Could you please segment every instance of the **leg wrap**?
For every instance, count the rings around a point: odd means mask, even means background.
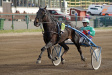
[[[45,47],[44,46],[41,50],[42,52],[45,51]]]

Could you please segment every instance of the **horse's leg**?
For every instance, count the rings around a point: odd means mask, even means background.
[[[76,44],[77,49],[80,54],[81,58],[81,60],[85,61],[85,59],[82,53],[82,52],[81,48],[79,44]]]
[[[73,43],[74,43],[77,48],[78,52],[80,53],[81,59],[81,60],[85,61],[85,59],[82,53],[81,47],[79,41],[80,37],[77,33],[73,32],[72,35],[72,39],[71,39]]]
[[[63,65],[65,61],[63,58],[63,57],[67,52],[69,49],[69,47],[63,42],[58,44],[61,45],[64,49],[64,51],[61,56],[61,61]]]
[[[42,55],[45,50],[53,45],[52,42],[47,43],[44,47],[41,48],[41,52],[36,62],[37,63],[41,63],[41,59]]]
[[[47,50],[49,60],[50,59],[52,59],[51,52],[51,48],[50,46]]]

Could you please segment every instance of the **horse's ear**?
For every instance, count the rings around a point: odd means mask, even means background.
[[[47,5],[46,5],[44,9],[48,8],[47,7]]]

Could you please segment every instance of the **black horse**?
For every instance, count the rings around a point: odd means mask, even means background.
[[[44,40],[44,41],[46,44],[41,50],[41,52],[38,58],[36,63],[41,63],[41,57],[43,52],[47,49],[48,55],[49,58],[52,59],[51,52],[51,47],[56,44],[58,44],[64,48],[64,52],[62,54],[61,59],[62,63],[64,63],[63,60],[64,62],[63,56],[69,49],[69,47],[65,44],[65,40],[70,39],[71,39],[71,40],[75,45],[77,48],[77,49],[79,52],[82,60],[85,61],[85,59],[82,54],[81,48],[79,42],[80,37],[79,34],[78,34],[73,30],[67,27],[65,28],[64,33],[61,34],[61,35],[57,32],[59,32],[58,24],[57,26],[58,23],[56,19],[52,16],[51,16],[49,12],[46,8],[47,7],[43,8],[40,8],[40,6],[36,16],[34,23],[34,24],[36,27],[40,26],[41,22],[42,23],[44,30],[43,36]]]

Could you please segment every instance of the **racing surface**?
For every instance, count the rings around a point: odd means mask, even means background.
[[[45,44],[44,45],[42,34],[35,33],[35,35],[31,34],[32,35],[19,35],[19,34],[12,36],[0,36],[0,75],[112,75],[112,30],[110,31],[98,31],[93,39],[94,43],[97,45],[102,47],[102,62],[101,67],[97,70],[93,70],[91,66],[91,58],[90,47],[88,48],[82,47],[82,51],[84,56],[87,58],[86,61],[86,62],[81,61],[80,56],[75,46],[73,45],[68,45],[70,49],[66,55],[64,57],[66,61],[65,64],[61,64],[58,66],[53,66],[53,65],[50,59],[48,59],[47,55],[47,51],[44,52],[42,58],[42,63],[40,64],[36,64],[36,60],[37,60],[39,53],[40,55],[40,50]],[[36,35],[37,34],[39,35]]]

